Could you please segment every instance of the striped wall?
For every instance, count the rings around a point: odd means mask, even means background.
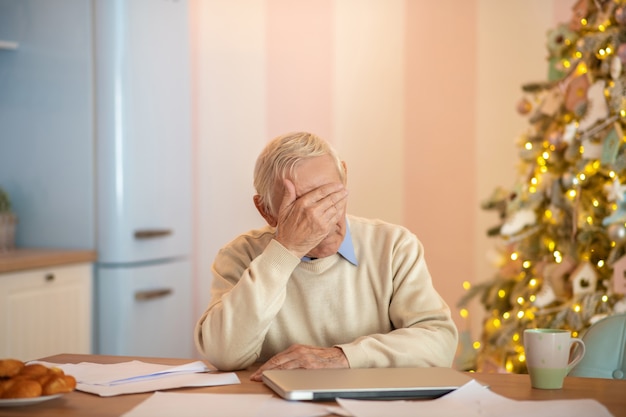
[[[350,197],[349,211],[360,216],[376,217],[407,226],[423,241],[436,286],[453,309],[462,292],[461,283],[465,280],[476,282],[489,277],[491,270],[485,256],[490,244],[483,234],[495,219],[479,210],[479,204],[496,185],[511,185],[516,157],[512,143],[525,122],[514,111],[522,83],[545,75],[545,33],[558,17],[567,17],[573,0],[438,0],[191,0],[194,54],[196,181],[196,308],[199,314],[208,301],[212,259],[217,249],[240,232],[264,223],[252,205],[252,170],[256,156],[268,138],[293,130],[311,130],[331,140],[347,162]],[[471,325],[461,320],[455,307],[455,319],[461,328]]]

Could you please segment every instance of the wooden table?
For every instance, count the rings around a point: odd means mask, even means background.
[[[588,378],[567,377],[562,390],[540,390],[531,388],[528,375],[474,373],[473,377],[478,381],[489,385],[494,392],[514,400],[546,400],[592,398],[605,405],[615,417],[626,417],[626,380],[615,380]],[[126,395],[105,398],[76,391],[62,397],[39,404],[19,407],[0,408],[0,416],[15,417],[23,416],[68,417],[88,416],[101,417],[119,416],[128,411],[151,395],[150,393]],[[147,362],[175,365],[189,362],[189,359],[145,358],[114,356],[62,354],[41,359],[55,363],[77,363],[82,362],[107,363],[116,363],[135,359]],[[253,370],[246,370],[237,372],[242,384],[196,388],[182,388],[174,391],[182,392],[227,393],[263,394],[272,393],[264,384],[248,380]]]

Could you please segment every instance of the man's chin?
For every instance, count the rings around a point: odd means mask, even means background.
[[[331,256],[337,253],[340,246],[341,245],[331,245],[333,246],[328,245],[330,246],[317,247],[306,256],[308,256],[312,258],[322,258],[326,257]]]

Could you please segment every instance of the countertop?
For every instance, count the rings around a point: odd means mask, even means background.
[[[17,248],[12,250],[4,252],[0,252],[0,273],[12,272],[72,264],[94,262],[97,256],[96,251],[88,250],[72,250],[50,249],[22,248]]]

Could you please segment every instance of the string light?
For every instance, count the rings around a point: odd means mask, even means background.
[[[554,251],[553,254],[554,259],[555,257],[555,261],[558,265],[559,264],[562,262],[563,258],[560,252],[558,251]]]

